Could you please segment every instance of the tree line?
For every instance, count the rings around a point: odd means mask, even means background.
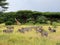
[[[5,23],[5,24],[16,24],[17,22],[20,22],[21,24],[25,24],[25,23],[33,23],[33,24],[39,23],[39,24],[47,24],[49,20],[51,25],[53,24],[53,22],[60,22],[60,12],[38,12],[38,11],[31,11],[31,10],[21,10],[16,12],[4,12],[9,7],[7,6],[9,4],[6,2],[7,0],[0,0],[0,23]],[[2,10],[1,9],[2,9]],[[4,12],[4,13],[3,12]]]
[[[41,12],[28,10],[20,10],[16,12],[10,12],[0,13],[0,23],[4,23],[8,24],[6,23],[11,24],[16,24],[16,20],[20,22],[21,24],[30,23],[37,24],[35,23],[43,24],[47,24],[49,20],[51,25],[54,23],[52,22],[60,22],[60,12]]]

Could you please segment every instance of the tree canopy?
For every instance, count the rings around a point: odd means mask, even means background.
[[[7,0],[0,0],[0,8],[3,10],[0,10],[0,12],[4,11],[9,7],[5,6],[9,4],[5,1]]]
[[[9,24],[9,22],[13,24],[16,24],[16,20],[22,24],[29,23],[30,23],[37,24],[35,23],[43,24],[47,24],[48,21],[50,21],[51,26],[53,23],[54,22],[60,22],[60,12],[41,12],[28,10],[19,10],[21,11],[13,12],[7,12],[0,15],[0,23],[3,23],[8,22]]]

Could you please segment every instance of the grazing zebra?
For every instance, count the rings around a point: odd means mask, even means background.
[[[56,32],[56,31],[53,27],[53,29],[50,27],[47,29],[51,32]]]
[[[41,27],[39,28],[37,28],[36,31],[37,33],[41,33],[41,36],[46,36],[47,37],[48,36],[48,32],[46,31]]]
[[[25,32],[26,30],[27,32],[33,30],[29,27],[24,28]]]
[[[8,33],[12,33],[14,31],[12,30],[3,30],[3,32]]]
[[[8,26],[5,28],[10,29],[14,29],[14,27],[12,26]]]
[[[40,34],[43,30],[43,28],[42,27],[38,27],[37,29],[36,27],[36,32],[40,32]]]
[[[41,36],[46,36],[47,37],[48,36],[48,32],[44,30],[44,31],[41,32]]]
[[[20,29],[18,29],[18,32],[25,33],[24,28]]]
[[[27,31],[27,32],[31,30],[31,28],[28,27],[24,28],[18,29],[19,32],[24,33]]]

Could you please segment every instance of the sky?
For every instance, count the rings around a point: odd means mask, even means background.
[[[60,0],[7,0],[8,4],[9,3],[8,7],[9,7],[7,11],[10,11],[8,12],[12,11],[25,10],[30,10],[43,12],[60,12]]]

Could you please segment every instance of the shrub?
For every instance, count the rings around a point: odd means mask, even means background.
[[[5,25],[12,25],[14,23],[12,21],[9,21],[5,22]]]

